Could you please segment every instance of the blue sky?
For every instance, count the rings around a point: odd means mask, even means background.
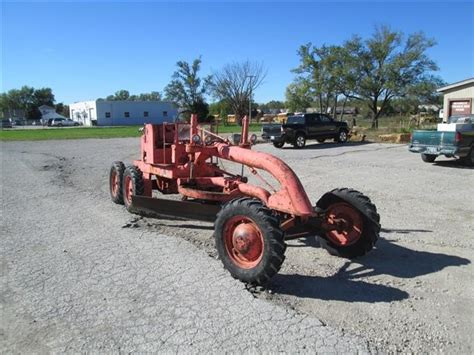
[[[406,33],[422,31],[439,43],[428,52],[440,67],[439,75],[448,83],[474,76],[474,2],[351,2],[287,3],[283,2],[228,2],[224,3],[206,2],[177,3],[127,2],[20,2],[2,2],[1,22],[2,54],[2,91],[27,85],[38,87],[51,87],[58,101],[67,103],[106,96],[120,89],[127,89],[132,93],[148,92],[153,90],[162,92],[173,72],[177,60],[191,60],[201,55],[203,60],[202,73],[207,74],[229,62],[249,59],[264,63],[268,70],[266,81],[256,92],[256,101],[263,102],[273,99],[284,99],[285,87],[294,79],[290,70],[298,65],[297,48],[308,41],[318,45],[341,43],[355,34],[368,37],[377,25],[387,24]]]

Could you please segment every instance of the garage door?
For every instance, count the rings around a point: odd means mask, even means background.
[[[450,101],[449,116],[468,115],[471,113],[471,101],[469,100],[452,100],[454,101]]]

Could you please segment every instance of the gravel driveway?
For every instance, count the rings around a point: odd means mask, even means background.
[[[330,256],[312,238],[289,242],[285,264],[268,288],[247,290],[243,284],[232,279],[216,258],[212,238],[212,223],[143,218],[129,214],[109,200],[107,176],[110,163],[114,160],[129,162],[137,156],[138,140],[118,139],[1,143],[2,174],[1,317],[0,348],[1,352],[156,351],[205,352],[243,351],[330,352],[425,351],[472,352],[474,323],[473,220],[474,171],[447,160],[432,165],[423,163],[418,155],[408,153],[405,146],[375,144],[338,146],[333,144],[311,145],[304,150],[276,149],[270,145],[259,145],[257,149],[277,154],[295,169],[314,202],[326,191],[336,187],[354,187],[371,197],[381,215],[383,231],[376,250],[354,262]]]

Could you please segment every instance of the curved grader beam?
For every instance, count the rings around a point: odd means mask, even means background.
[[[283,161],[269,154],[254,151],[236,146],[230,146],[224,143],[216,143],[218,157],[252,167],[264,170],[271,174],[280,184],[280,190],[270,195],[266,203],[269,208],[297,216],[310,216],[314,214],[312,205],[299,179],[292,169]]]

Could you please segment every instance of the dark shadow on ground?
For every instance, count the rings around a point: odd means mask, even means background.
[[[214,230],[214,226],[212,225],[202,225],[184,224],[180,224],[174,225],[173,223],[173,227],[180,228],[192,229],[201,230]],[[167,225],[165,226],[169,226],[171,225]],[[161,224],[164,225],[166,224]]]
[[[412,278],[440,271],[447,267],[452,267],[470,264],[471,260],[452,255],[413,250],[397,244],[386,239],[380,238],[375,249],[366,255],[353,261],[348,260],[332,277],[324,277],[308,275],[277,275],[272,282],[271,288],[277,293],[293,295],[299,297],[362,302],[387,302],[404,299],[409,296],[406,292],[391,286],[372,284],[360,279],[370,276],[389,275],[399,278]],[[314,237],[312,241],[310,246],[314,246]],[[402,230],[409,234],[411,230]],[[352,265],[356,266],[350,269]]]
[[[305,298],[312,298],[324,300],[337,300],[349,302],[364,302],[371,303],[399,301],[409,297],[408,293],[394,287],[389,286],[372,284],[362,281],[349,280],[343,272],[339,272],[335,275],[330,277],[326,277],[292,274],[278,274],[272,279],[271,288],[275,294],[285,294]]]
[[[381,232],[391,234],[389,233],[402,234],[408,234],[413,232],[420,233],[429,233],[433,232],[432,230],[418,229],[400,229],[390,228],[392,229],[381,228]]]
[[[372,142],[358,142],[336,143],[331,142],[323,143],[316,143],[310,142],[302,149],[305,150],[320,150],[333,148],[340,147],[348,147],[361,146],[369,144],[372,144]],[[298,148],[294,148],[292,145],[286,144],[285,145],[282,149],[296,149]]]
[[[474,169],[474,167],[468,165],[461,161],[453,159],[454,160],[449,160],[435,161],[433,164],[433,165],[441,167],[449,168],[466,169]]]

